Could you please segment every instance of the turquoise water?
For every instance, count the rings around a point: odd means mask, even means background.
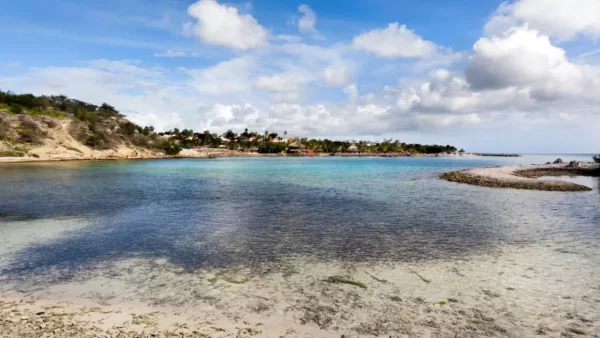
[[[589,161],[589,155],[528,155],[520,158],[350,158],[328,157],[306,158],[240,158],[41,163],[0,165],[0,231],[5,233],[4,242],[13,245],[18,234],[42,232],[54,227],[57,232],[67,223],[76,227],[44,241],[33,241],[8,252],[0,252],[0,274],[16,277],[58,269],[64,270],[63,278],[69,279],[69,272],[90,268],[96,263],[138,257],[151,259],[165,257],[172,263],[187,269],[209,267],[252,266],[293,256],[308,256],[325,261],[414,261],[458,258],[476,253],[493,251],[505,244],[524,245],[530,243],[575,241],[584,245],[600,240],[600,185],[597,178],[579,178],[580,182],[594,188],[592,192],[562,193],[483,188],[440,181],[437,176],[446,171],[464,168],[496,165],[542,163],[556,159]]]

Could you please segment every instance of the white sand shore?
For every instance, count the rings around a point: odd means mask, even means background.
[[[261,154],[255,153],[244,153],[237,151],[218,149],[200,149],[196,150],[190,149],[183,149],[178,155],[168,156],[159,152],[153,152],[146,149],[129,148],[123,147],[123,149],[118,149],[106,151],[95,151],[90,153],[72,154],[66,151],[57,152],[49,155],[16,157],[0,157],[0,163],[15,163],[38,162],[66,161],[89,160],[125,160],[148,159],[185,158],[204,158],[227,157],[244,157],[261,156]]]

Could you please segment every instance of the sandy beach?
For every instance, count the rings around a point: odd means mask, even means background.
[[[159,152],[154,152],[143,149],[133,149],[129,147],[125,147],[119,149],[104,151],[95,151],[87,153],[75,154],[63,151],[47,155],[35,157],[31,156],[23,157],[0,157],[0,163],[15,163],[38,162],[69,161],[104,160],[129,160],[152,159],[185,158],[205,158],[228,157],[245,157],[262,156],[261,154],[255,153],[245,153],[237,151],[218,149],[184,149],[178,154],[173,156],[169,156]]]

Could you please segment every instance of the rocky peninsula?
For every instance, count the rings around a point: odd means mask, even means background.
[[[562,160],[557,160],[553,164],[535,165],[508,166],[468,169],[460,171],[454,171],[442,174],[440,178],[451,182],[462,183],[487,187],[524,189],[529,190],[554,191],[589,191],[593,189],[586,186],[566,181],[545,179],[538,179],[542,177],[555,176],[600,176],[600,168],[599,164],[589,163],[572,162],[568,164],[562,163]]]

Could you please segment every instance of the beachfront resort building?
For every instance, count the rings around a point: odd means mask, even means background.
[[[303,154],[305,150],[305,146],[298,140],[289,145],[288,149],[288,153],[291,154]]]

